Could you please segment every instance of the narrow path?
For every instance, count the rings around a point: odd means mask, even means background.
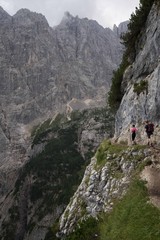
[[[160,208],[160,149],[158,149],[154,147],[155,148],[151,148],[152,150],[152,163],[150,166],[146,166],[142,172],[141,176],[143,180],[146,180],[147,182],[147,186],[149,194],[150,200],[156,207]]]

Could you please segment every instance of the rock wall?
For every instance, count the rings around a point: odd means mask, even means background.
[[[124,75],[123,86],[125,85],[125,93],[118,111],[116,116],[115,135],[117,137],[126,138],[126,135],[131,124],[136,124],[140,128],[141,134],[141,140],[143,140],[144,135],[144,131],[142,126],[145,120],[150,120],[154,122],[155,126],[159,124],[160,114],[160,78],[160,20],[160,10],[157,5],[153,5],[148,17],[145,27],[142,31],[141,37],[137,44],[136,52],[136,56],[135,60],[131,66],[129,66]],[[134,91],[135,85],[133,84],[140,84],[145,81],[147,87],[141,90],[142,91],[138,94]]]

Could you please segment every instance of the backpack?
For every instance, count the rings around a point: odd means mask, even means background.
[[[155,132],[154,131],[154,124],[150,123],[149,125],[148,123],[148,127],[147,131],[151,133]]]

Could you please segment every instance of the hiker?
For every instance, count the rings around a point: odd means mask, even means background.
[[[151,140],[154,130],[154,124],[150,121],[146,121],[145,129],[147,134],[148,141],[148,145],[151,146],[153,146],[152,139]]]
[[[136,144],[135,140],[136,136],[136,133],[138,129],[134,126],[136,125],[132,125],[132,127],[130,129],[132,141],[132,144]]]

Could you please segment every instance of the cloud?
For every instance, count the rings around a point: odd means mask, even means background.
[[[90,19],[96,20],[101,25],[105,27],[112,27],[114,23],[118,25],[122,21],[128,20],[131,14],[135,9],[135,7],[139,5],[139,0],[111,0],[113,1],[107,0],[0,0],[0,4],[10,15],[14,15],[19,9],[23,8],[27,8],[32,11],[36,12],[41,13],[46,17],[50,25],[53,26],[59,24],[64,14],[64,12],[68,11],[74,16],[78,15],[80,18],[87,17]]]
[[[100,23],[103,25],[111,27],[115,24],[117,25],[121,22],[128,20],[129,20],[131,13],[135,11],[135,7],[137,6],[138,8],[139,4],[139,0],[123,0],[123,2],[119,0],[115,0],[109,1],[106,5],[106,1],[102,0],[97,0],[97,13],[100,13],[98,14],[97,14],[99,22]]]

